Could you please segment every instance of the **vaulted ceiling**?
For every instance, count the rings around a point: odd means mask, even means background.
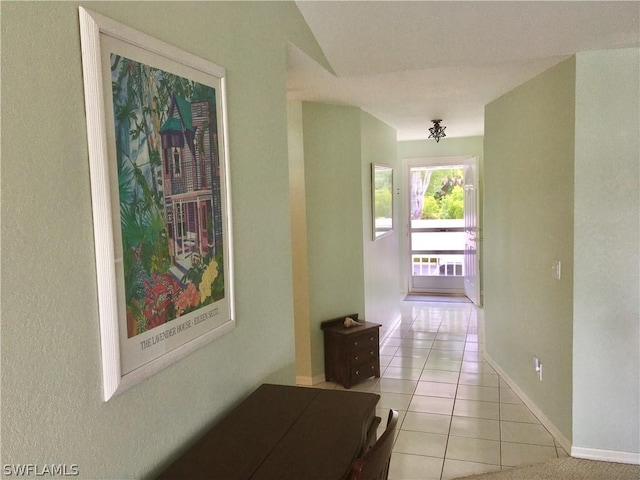
[[[484,131],[484,105],[577,52],[640,46],[640,1],[300,1],[297,5],[322,49],[333,71],[328,71],[294,48],[289,51],[288,94],[289,99],[357,106],[397,129],[399,140],[428,138],[431,119],[443,119],[448,138],[481,135]]]

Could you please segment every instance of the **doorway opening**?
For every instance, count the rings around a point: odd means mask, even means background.
[[[407,166],[409,200],[408,265],[410,294],[426,294],[467,296],[476,304],[477,272],[475,239],[477,212],[475,169],[476,158],[457,158],[450,159],[425,159],[421,161],[413,160]]]

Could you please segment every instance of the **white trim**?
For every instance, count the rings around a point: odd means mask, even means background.
[[[509,376],[504,371],[490,355],[485,352],[483,355],[486,360],[540,421],[543,425],[552,435],[560,446],[573,457],[591,460],[620,463],[640,465],[640,453],[632,452],[623,452],[590,448],[572,446],[571,441],[564,436],[559,430],[527,396]]]
[[[381,348],[391,336],[391,334],[395,329],[402,321],[402,315],[398,314],[393,322],[386,328],[384,334],[378,340]],[[409,293],[402,293],[401,298],[404,299]]]
[[[555,425],[540,409],[534,402],[530,400],[524,392],[520,388],[506,373],[488,353],[484,352],[483,355],[486,360],[517,395],[538,419],[542,424],[552,435],[560,446],[567,452],[572,452],[572,445],[570,440],[565,437]]]
[[[91,167],[90,172],[93,211],[100,211],[101,215],[93,214],[93,225],[96,251],[102,252],[102,255],[96,255],[96,267],[97,277],[102,283],[98,305],[100,319],[110,319],[100,322],[101,344],[101,357],[103,369],[103,391],[104,401],[108,400],[119,387],[121,376],[121,364],[119,352],[119,333],[117,319],[117,304],[115,258],[113,237],[111,233],[111,193],[109,187],[106,128],[106,121],[103,113],[105,109],[103,97],[102,66],[100,56],[100,26],[86,9],[79,7],[79,14],[81,33],[83,73],[87,123],[88,148]]]
[[[571,447],[571,456],[573,457],[592,460],[640,465],[640,453],[630,452],[623,452],[590,448],[580,447]]]
[[[433,287],[423,288],[415,288],[413,282],[411,252],[411,222],[410,217],[411,213],[410,206],[410,170],[414,167],[443,168],[460,165],[466,165],[478,157],[471,155],[457,155],[453,156],[441,156],[431,157],[423,156],[402,158],[402,183],[405,195],[401,202],[401,210],[400,233],[404,235],[402,267],[403,287],[408,293],[423,294],[433,293],[438,294],[448,294],[465,295],[464,286],[464,277],[450,277],[454,282],[438,289]],[[439,278],[440,282],[445,278]]]

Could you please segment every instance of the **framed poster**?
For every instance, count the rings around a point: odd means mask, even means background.
[[[105,401],[229,331],[235,327],[225,94],[225,70],[218,66],[109,19],[80,7],[82,57],[89,153],[103,371],[103,393]]]
[[[372,224],[373,228],[372,237],[374,241],[392,232],[393,230],[393,169],[387,165],[372,164]]]

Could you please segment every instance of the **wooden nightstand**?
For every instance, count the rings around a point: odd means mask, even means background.
[[[379,330],[381,325],[364,321],[362,326],[358,326],[346,328],[343,323],[347,316],[358,321],[358,313],[340,317],[335,319],[322,322],[321,327],[324,333],[325,375],[326,381],[335,381],[342,384],[345,388],[349,388],[353,385],[372,376],[380,378],[379,343]]]

